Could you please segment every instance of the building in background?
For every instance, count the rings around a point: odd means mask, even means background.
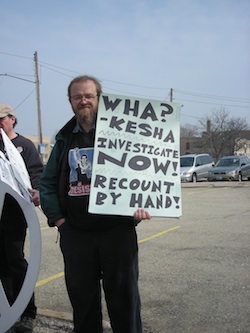
[[[245,155],[250,158],[250,131],[241,131],[238,137],[233,138],[225,133],[221,132],[216,134],[217,138],[212,133],[204,132],[202,136],[180,138],[180,155],[191,154],[196,154],[207,153],[211,155],[215,162],[223,156],[235,154],[236,155]]]
[[[25,136],[25,137],[33,142],[39,153],[41,157],[43,164],[47,164],[48,159],[50,155],[52,148],[51,141],[49,136],[43,136],[43,144],[41,145],[39,145],[39,137],[34,135],[32,136]]]

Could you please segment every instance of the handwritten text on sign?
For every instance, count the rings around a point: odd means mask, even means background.
[[[91,186],[89,211],[93,213],[123,215],[132,215],[137,208],[146,208],[152,216],[158,216],[181,217],[181,204],[179,166],[179,122],[181,105],[154,100],[138,99],[122,96],[104,94],[100,98],[96,134]]]

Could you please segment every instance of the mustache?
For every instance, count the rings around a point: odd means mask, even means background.
[[[90,104],[86,104],[84,105],[79,105],[77,108],[77,110],[84,110],[86,108],[92,108],[92,105]]]

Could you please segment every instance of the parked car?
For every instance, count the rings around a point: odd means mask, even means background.
[[[242,180],[246,179],[250,181],[250,163],[247,164],[241,167],[241,176]]]
[[[242,179],[242,170],[243,166],[250,164],[250,159],[246,156],[239,156],[234,155],[230,156],[225,156],[220,159],[216,164],[214,168],[211,168],[208,172],[208,181],[219,180],[236,180],[241,181]]]
[[[184,155],[180,156],[180,165],[181,181],[194,182],[201,179],[205,178],[206,179],[208,175],[208,171],[211,167],[215,165],[213,160],[211,156],[208,154],[187,154],[189,155]]]

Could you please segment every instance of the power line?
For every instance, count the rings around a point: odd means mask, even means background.
[[[195,103],[205,104],[216,105],[220,104],[221,105],[229,107],[245,108],[250,108],[250,106],[234,105],[230,104],[218,103],[209,102],[201,101],[188,100],[184,99],[180,99],[180,101],[185,101]]]
[[[229,97],[223,96],[213,95],[202,93],[198,93],[185,91],[171,88],[172,90],[173,91],[181,94],[185,94],[193,96],[220,100],[224,100],[234,102],[234,101],[240,103],[250,103],[250,99],[241,98],[235,97]],[[102,80],[113,83],[134,87],[147,89],[162,90],[166,91],[171,89],[169,89],[149,86],[143,86],[127,83],[105,79],[102,79]],[[127,94],[135,96],[136,94],[122,90],[114,88],[109,88],[107,89],[120,92],[127,95]],[[184,101],[190,101],[196,103],[210,104],[214,105],[218,105],[218,103],[209,102],[201,101],[185,100],[184,98]],[[57,68],[71,72],[76,74],[80,74],[79,72],[75,72],[61,67],[48,64],[49,66]],[[46,66],[42,66],[61,75],[70,76],[66,74],[55,70]],[[229,106],[243,108],[249,108],[249,106],[229,105],[228,104],[224,106]],[[140,96],[149,97],[149,96],[149,95],[140,94]],[[155,96],[151,95],[150,95],[150,97],[155,98],[157,98]]]
[[[72,77],[73,76],[60,72],[59,71],[43,65],[40,65],[41,68],[45,68],[49,70],[57,73],[68,77]]]
[[[18,108],[32,95],[36,88],[34,88],[23,100],[22,102],[17,105],[14,109],[16,110]]]
[[[8,72],[8,75],[20,76],[18,77],[23,76],[32,77],[30,76],[34,77],[34,75],[30,74],[24,74],[16,73]]]
[[[6,55],[14,57],[22,58],[26,59],[33,60],[33,58],[25,56],[18,55],[2,52],[0,50],[0,54]]]
[[[204,93],[192,92],[184,91],[182,90],[174,89],[175,92],[182,94],[190,95],[200,97],[214,99],[218,99],[230,101],[236,101],[244,103],[250,103],[250,99],[234,97],[230,97],[214,95]]]
[[[33,81],[21,78],[21,77],[16,76],[5,73],[6,74],[0,74],[0,76],[6,76],[21,80],[32,83],[35,83],[35,81]]]
[[[197,119],[201,120],[203,118],[201,117],[194,116],[192,115],[188,115],[184,113],[181,113],[181,116],[184,116]]]
[[[149,89],[164,90],[165,92],[166,88],[158,87],[146,86],[142,86],[129,83],[127,83],[116,81],[111,80],[107,79],[102,79],[102,80],[113,83],[124,85],[135,87],[137,87]],[[51,70],[53,69],[49,68],[51,67],[55,67],[56,68],[70,72],[77,74],[81,74],[82,73],[78,72],[68,69],[58,66],[54,65],[41,61],[38,62],[42,64],[48,65],[46,66],[43,65],[43,67]],[[58,71],[58,73],[62,74],[64,73],[62,73]],[[46,67],[48,66],[51,66],[49,67]]]
[[[104,81],[122,85],[146,89],[162,90],[167,91],[171,89],[175,92],[181,94],[193,96],[200,98],[231,101],[231,102],[246,103],[250,103],[250,99],[237,97],[230,97],[210,94],[204,93],[187,91],[173,88],[154,87],[150,86],[138,85],[118,81],[114,81],[103,78],[102,81]],[[40,66],[57,73],[66,76],[70,77],[70,75],[64,73],[59,71],[60,70],[76,74],[81,74],[81,73],[59,66],[48,63],[43,61],[39,61]],[[32,60],[34,60],[30,57],[13,54],[8,53],[0,51],[0,54],[21,58]],[[181,100],[196,103],[209,104],[214,105],[218,105],[218,103],[209,102],[203,101],[199,101],[180,99]],[[249,106],[230,105],[228,104],[224,106],[243,108],[249,108]],[[114,91],[117,91],[132,95],[129,91],[129,93],[115,88],[108,88]],[[139,94],[142,96],[149,96],[147,93],[147,95]],[[52,69],[54,68],[59,69],[59,70]],[[178,100],[176,97],[173,99]]]
[[[123,95],[130,96],[138,97],[139,94],[141,98],[142,97],[151,97],[151,98],[159,100],[159,98],[158,96],[151,95],[147,94],[143,94],[139,93],[141,94],[136,93],[136,95],[134,92],[130,92],[114,88],[108,87],[104,85],[102,86],[106,89],[105,90],[109,92],[109,93],[113,91],[118,92],[119,92]],[[160,99],[165,100],[167,99],[165,98],[160,98]]]
[[[155,87],[149,86],[137,85],[129,83],[125,83],[123,82],[110,80],[106,79],[102,79],[102,80],[113,83],[129,86],[133,87],[149,89],[160,90],[164,90],[164,91],[173,89],[172,90],[175,92],[182,94],[193,95],[193,96],[202,97],[208,98],[225,100],[229,101],[236,101],[244,103],[250,103],[250,99],[234,97],[228,97],[224,96],[214,95],[203,93],[194,92],[190,92],[182,90],[169,88]],[[70,72],[77,74],[81,73],[77,72],[58,66],[54,65],[41,61],[38,62],[53,67]],[[63,75],[67,75],[65,74],[54,70],[48,67],[44,66],[44,67],[48,69],[56,72]],[[112,90],[116,90],[121,92],[123,91],[112,88]]]

